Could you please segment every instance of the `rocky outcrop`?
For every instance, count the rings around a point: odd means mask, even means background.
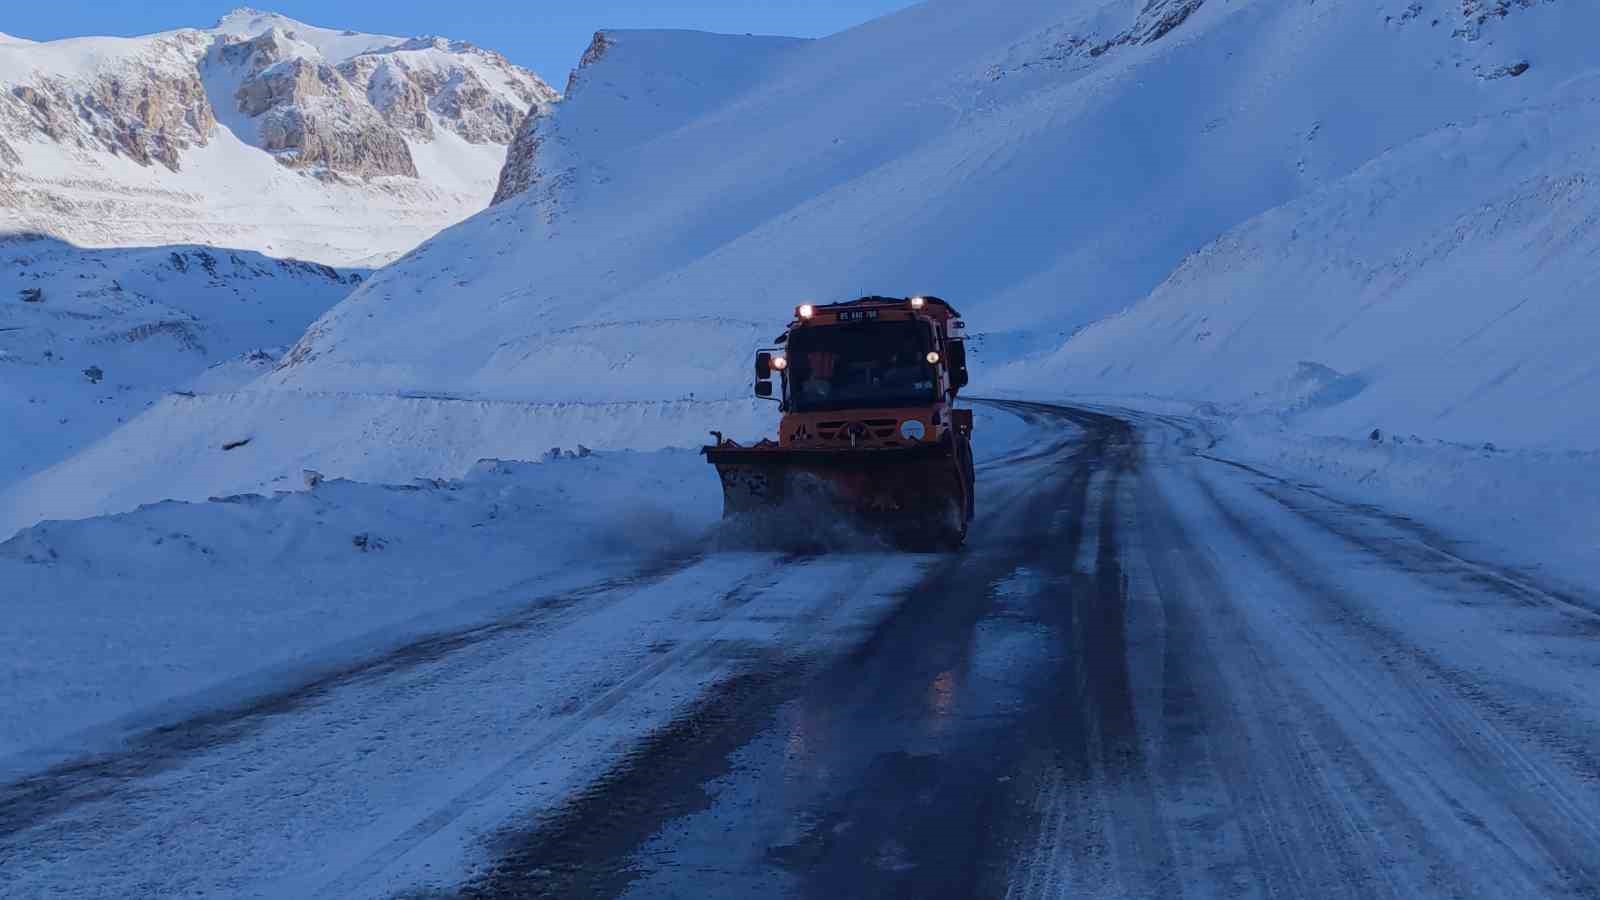
[[[581,73],[587,68],[599,62],[613,45],[613,40],[603,31],[597,31],[590,44],[581,58],[578,67],[570,72],[564,96],[570,97],[577,91]]]
[[[238,9],[211,26],[132,38],[76,38],[45,43],[0,40],[0,233],[36,232],[66,238],[84,246],[209,242],[365,266],[393,259],[436,231],[484,208],[496,185],[503,156],[529,109],[544,109],[560,96],[531,72],[486,49],[438,38],[411,39],[322,28],[270,13]],[[281,195],[256,199],[239,195],[241,184],[280,183]],[[209,159],[227,153],[226,175],[210,164],[202,176],[197,151],[210,144]],[[295,212],[262,217],[257,200]],[[285,181],[278,177],[286,167],[307,177]],[[142,174],[127,159],[156,171]]]
[[[506,158],[491,205],[502,203],[528,191],[537,179],[537,166],[539,159],[539,150],[545,139],[542,132],[547,123],[547,116],[539,111],[528,115],[516,138],[508,149]]]
[[[1092,60],[1124,47],[1152,44],[1163,39],[1179,28],[1204,6],[1206,0],[1146,0],[1130,26],[1112,35],[1070,32],[1058,26],[1052,26],[1035,36],[1012,47],[1006,58],[986,67],[988,80],[997,81],[1010,75],[1035,70],[1061,70],[1083,66],[1086,59]]]
[[[36,131],[57,142],[106,151],[130,158],[142,165],[158,163],[176,172],[181,166],[181,152],[193,146],[206,144],[216,120],[198,71],[193,66],[161,64],[188,58],[196,49],[192,38],[182,33],[157,41],[147,59],[134,59],[87,80],[41,75],[28,83],[13,85],[0,99],[9,109],[0,111],[0,123]],[[14,159],[15,151],[0,150],[0,162]]]
[[[433,121],[429,114],[429,97],[413,78],[401,67],[385,56],[366,54],[340,64],[339,71],[350,83],[365,90],[368,101],[390,126],[404,134],[418,139],[429,140],[434,136]]]
[[[493,143],[507,145],[514,140],[518,126],[526,114],[526,110],[490,93],[480,77],[470,69],[463,69],[451,75],[439,88],[430,105],[446,124],[471,143]]]
[[[437,38],[418,38],[380,52],[359,55],[340,65],[340,72],[350,81],[364,89],[370,102],[391,125],[411,135],[431,135],[434,121],[472,143],[511,144],[521,123],[530,110],[547,106],[557,100],[558,94],[541,80],[497,54],[468,43]]]
[[[570,172],[552,180],[540,172],[541,150],[553,138],[555,124],[548,107],[536,107],[526,116],[510,146],[491,205],[499,204],[527,192],[543,180],[556,181],[570,179]],[[569,100],[579,91],[585,71],[600,62],[614,44],[614,40],[605,31],[598,31],[575,68],[569,75],[563,99]]]
[[[1090,56],[1099,56],[1119,46],[1149,44],[1161,39],[1181,25],[1204,5],[1205,0],[1148,0],[1133,25],[1118,35],[1089,49]]]
[[[1470,41],[1476,41],[1481,37],[1483,30],[1492,20],[1507,17],[1514,9],[1527,9],[1543,3],[1550,3],[1554,0],[1460,0],[1462,23],[1456,30],[1455,35]]]
[[[353,86],[336,67],[314,59],[286,33],[274,28],[250,40],[236,42],[223,37],[211,57],[218,64],[240,71],[242,79],[234,97],[238,111],[256,121],[258,144],[287,166],[312,169],[319,173],[367,177],[390,175],[417,177],[417,170],[404,136],[369,103],[365,92]]]

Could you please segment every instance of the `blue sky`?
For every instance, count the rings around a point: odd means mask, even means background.
[[[515,3],[507,0],[270,0],[216,0],[153,0],[140,4],[107,3],[103,0],[45,0],[41,2],[8,2],[0,18],[0,31],[39,41],[87,34],[134,35],[186,26],[207,26],[233,7],[246,5],[277,12],[317,25],[399,35],[436,34],[466,40],[503,52],[514,61],[538,71],[559,88],[596,30],[607,28],[688,28],[727,32],[823,36],[912,4],[907,0],[535,0]]]

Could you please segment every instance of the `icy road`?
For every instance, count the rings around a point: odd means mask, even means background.
[[[76,761],[0,787],[0,896],[572,897],[1596,897],[1600,890],[1600,596],[1551,587],[1405,518],[1211,456],[1205,430],[1182,418],[1005,402],[1031,428],[1032,442],[980,467],[980,517],[970,546],[950,558],[871,553],[800,556],[714,550],[653,564],[628,577],[538,598],[517,615],[421,641],[253,703],[149,732],[116,753]]]

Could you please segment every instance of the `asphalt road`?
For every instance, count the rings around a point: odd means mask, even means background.
[[[117,753],[64,765],[0,789],[0,896],[798,897],[1600,897],[1600,599],[1491,562],[1416,522],[1216,457],[1203,427],[1180,418],[1010,401],[996,405],[1030,423],[1031,442],[979,466],[979,517],[965,550],[946,557],[705,551],[559,598],[535,598],[524,615],[416,644],[256,703],[157,730]]]
[[[499,865],[467,886],[466,896],[803,897],[1471,897],[1600,896],[1600,744],[1593,693],[1549,691],[1552,682],[1595,686],[1595,653],[1580,642],[1600,635],[1593,599],[1542,590],[1523,575],[1472,562],[1447,540],[1406,519],[1333,501],[1316,490],[1206,457],[1209,439],[1185,421],[1015,402],[1006,405],[1053,439],[984,467],[983,519],[968,550],[931,570],[857,648],[813,672],[770,671],[678,722],[563,813],[504,843]],[[1504,654],[1545,655],[1550,673]],[[1516,639],[1531,629],[1552,639],[1544,648]],[[1484,630],[1466,641],[1451,633],[1468,626]]]

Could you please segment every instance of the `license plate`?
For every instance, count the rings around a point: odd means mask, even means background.
[[[846,311],[840,312],[838,317],[839,321],[846,321],[876,319],[879,317],[879,311],[875,310],[861,310],[857,311]]]

